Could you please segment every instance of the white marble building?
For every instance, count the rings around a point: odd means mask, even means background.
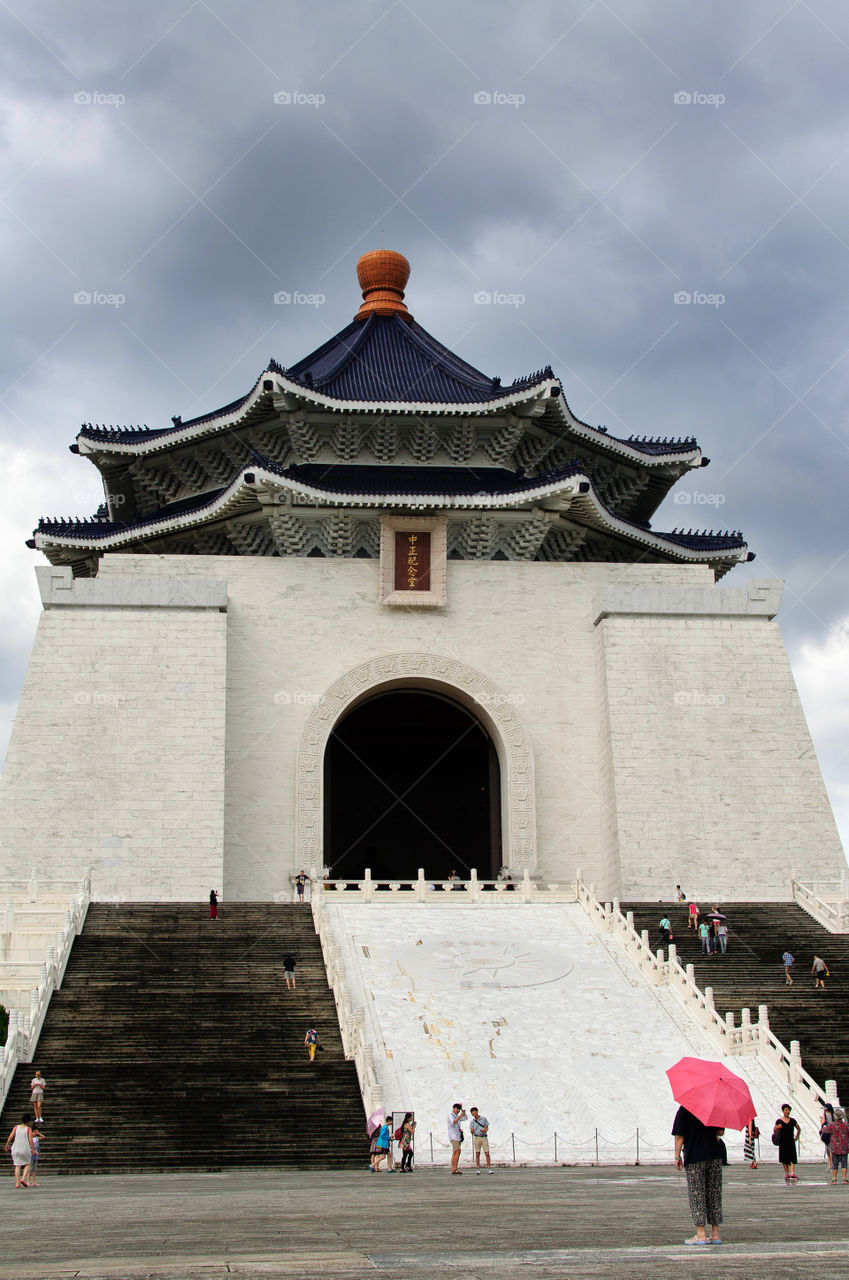
[[[579,868],[602,895],[668,899],[677,881],[699,897],[787,899],[793,871],[811,880],[838,878],[845,861],[778,627],[779,581],[717,587],[716,580],[750,554],[741,534],[652,530],[651,516],[677,478],[706,463],[695,441],[621,440],[576,418],[550,368],[507,387],[469,367],[412,321],[403,302],[404,259],[380,250],[360,263],[365,302],[353,324],[289,370],[272,361],[246,397],[212,415],[154,430],[83,427],[73,448],[100,468],[106,501],[92,521],[40,521],[32,543],[52,562],[37,569],[44,608],[0,786],[0,871],[10,877],[92,874],[94,899],[202,899],[213,885],[233,900],[285,896],[294,870],[327,863],[343,878],[371,869],[387,876],[494,874],[500,864],[544,880],[569,881]]]

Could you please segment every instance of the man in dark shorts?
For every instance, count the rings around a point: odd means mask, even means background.
[[[298,902],[304,902],[305,886],[309,878],[303,869],[301,871],[295,878],[295,884],[297,895]]]

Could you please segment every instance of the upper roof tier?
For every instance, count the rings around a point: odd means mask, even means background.
[[[393,404],[488,405],[554,376],[550,367],[502,388],[500,379],[489,377],[457,356],[413,320],[396,313],[385,316],[373,312],[355,320],[318,349],[288,369],[285,374],[298,385],[319,392],[333,400]]]
[[[559,400],[560,418],[567,418],[592,435],[605,450],[647,459],[699,452],[694,438],[618,438],[573,417],[558,379],[549,365],[507,385],[469,364],[414,321],[403,300],[410,267],[400,253],[381,249],[361,256],[357,269],[364,300],[353,321],[314,351],[287,368],[272,359],[249,392],[224,406],[185,421],[176,415],[170,427],[128,427],[82,424],[74,451],[96,457],[115,453],[161,451],[200,437],[273,416],[281,407],[327,412],[374,412],[493,415],[520,411],[534,401]],[[547,408],[549,418],[555,406],[537,405],[532,416],[539,417]]]

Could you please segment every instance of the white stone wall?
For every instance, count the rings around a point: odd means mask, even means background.
[[[666,896],[677,881],[696,894],[787,896],[791,869],[819,878],[838,873],[844,861],[777,628],[770,620],[779,590],[717,590],[708,569],[683,566],[449,562],[446,608],[410,611],[380,607],[377,561],[244,557],[112,556],[105,557],[96,582],[72,584],[81,603],[71,608],[60,570],[42,570],[46,603],[4,773],[2,866],[20,878],[36,862],[55,875],[95,868],[95,893],[140,898],[204,897],[213,884],[231,898],[289,898],[291,873],[308,861],[302,798],[307,784],[304,735],[320,700],[349,673],[391,655],[425,654],[478,673],[506,702],[504,716],[480,708],[506,761],[505,734],[532,753],[535,774],[536,870],[547,880],[570,880],[579,866],[603,895]],[[521,817],[520,788],[502,773],[505,831]],[[680,692],[725,695],[722,705],[675,702]]]
[[[34,864],[43,879],[80,877],[91,867],[94,898],[145,899],[205,898],[212,886],[220,887],[223,873],[223,835],[226,615],[215,608],[87,604],[48,607],[41,616],[0,786],[0,867],[3,877],[19,878]]]
[[[845,859],[777,623],[762,617],[711,617],[694,614],[687,616],[651,615],[609,616],[599,624],[605,657],[615,812],[625,898],[670,898],[677,882],[694,897],[715,899],[786,899],[791,872],[823,878],[838,876]]]

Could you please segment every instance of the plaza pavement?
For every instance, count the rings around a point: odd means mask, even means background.
[[[231,1275],[245,1280],[302,1277],[389,1280],[504,1280],[508,1277],[628,1277],[668,1280],[693,1273],[754,1280],[849,1279],[849,1187],[828,1185],[825,1166],[803,1166],[801,1183],[786,1186],[780,1168],[772,1161],[753,1172],[739,1165],[725,1170],[723,1246],[685,1249],[683,1239],[692,1233],[683,1177],[669,1167],[504,1168],[478,1178],[468,1167],[459,1183],[444,1170],[424,1168],[411,1177],[367,1172],[298,1170],[150,1176],[51,1177],[45,1172],[40,1190],[16,1191],[10,1175],[0,1186],[0,1280],[138,1280],[222,1280]]]

